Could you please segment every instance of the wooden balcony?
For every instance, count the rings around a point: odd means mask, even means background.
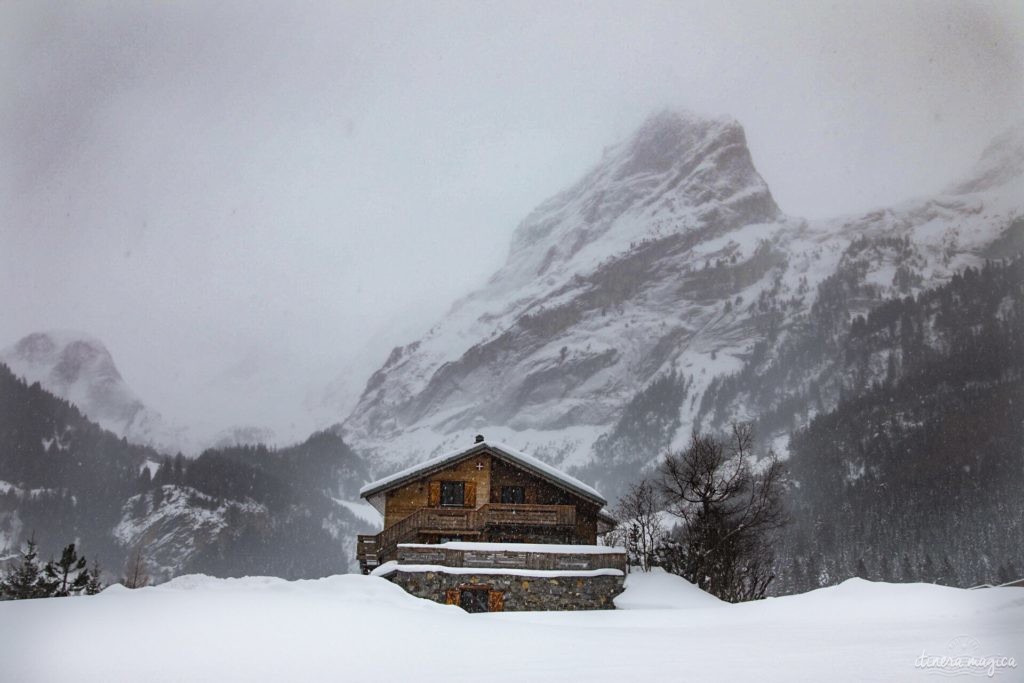
[[[357,537],[357,557],[362,571],[366,573],[383,563],[397,558],[397,544],[417,540],[420,534],[446,534],[462,536],[480,536],[487,528],[498,529],[505,527],[553,528],[572,528],[576,523],[576,507],[568,505],[506,504],[490,503],[475,509],[459,508],[422,508],[376,535],[361,535]]]
[[[492,503],[481,507],[485,512],[484,525],[515,525],[537,527],[570,527],[576,524],[576,507],[569,505],[538,505],[516,504],[498,504]]]
[[[581,552],[573,552],[573,545],[562,546],[558,552],[515,548],[515,544],[494,544],[493,548],[484,544],[473,549],[424,544],[400,544],[397,550],[397,558],[402,565],[441,565],[449,567],[480,568],[507,568],[537,570],[561,570],[584,571],[610,568],[625,572],[627,557],[624,550],[616,548],[607,548],[605,552],[592,552],[592,547],[587,546],[580,548]]]

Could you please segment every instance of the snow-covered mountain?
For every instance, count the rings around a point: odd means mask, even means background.
[[[17,375],[23,377],[30,383],[37,382],[48,391],[72,403],[99,425],[133,443],[152,447],[163,453],[196,455],[206,447],[226,448],[231,446],[274,442],[274,432],[267,428],[245,425],[228,427],[209,435],[197,434],[195,428],[174,424],[154,409],[146,405],[122,377],[110,352],[101,340],[84,332],[63,330],[51,330],[29,334],[0,352],[0,362],[5,363]]]
[[[852,217],[812,222],[783,215],[753,163],[739,123],[667,110],[652,117],[628,140],[608,150],[597,166],[573,187],[541,204],[515,230],[507,262],[482,289],[461,300],[422,338],[396,350],[370,379],[355,409],[339,428],[383,472],[481,433],[527,448],[564,467],[593,469],[595,480],[634,470],[685,438],[702,417],[701,398],[714,379],[743,369],[757,346],[776,348],[818,300],[820,286],[843,273],[870,285],[871,298],[849,303],[851,317],[892,295],[913,293],[946,281],[959,269],[1018,250],[1022,244],[1024,127],[1018,126],[991,144],[974,171],[943,194]],[[737,401],[729,410],[731,419],[757,418],[763,406]]]
[[[122,378],[109,351],[100,340],[82,332],[57,330],[32,333],[0,352],[0,361],[8,365],[15,374],[24,377],[29,383],[38,382],[48,391],[73,403],[91,419],[106,429],[133,442],[174,453],[187,442],[184,430],[171,427],[158,412],[146,406]]]

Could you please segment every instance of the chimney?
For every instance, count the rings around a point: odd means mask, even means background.
[[[475,443],[480,443],[484,442],[485,439],[483,435],[479,434],[478,433],[475,437]]]

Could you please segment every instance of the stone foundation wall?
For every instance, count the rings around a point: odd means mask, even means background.
[[[454,574],[430,571],[418,572],[395,571],[384,577],[401,587],[412,595],[432,600],[443,604],[449,601],[450,590],[455,589],[485,587],[492,591],[501,591],[504,611],[585,610],[614,609],[613,598],[624,590],[624,575],[539,577],[498,574]]]

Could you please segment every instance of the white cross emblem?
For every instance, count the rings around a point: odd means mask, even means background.
[[[478,462],[475,467],[478,471],[482,471],[484,469],[484,465],[482,462]]]

